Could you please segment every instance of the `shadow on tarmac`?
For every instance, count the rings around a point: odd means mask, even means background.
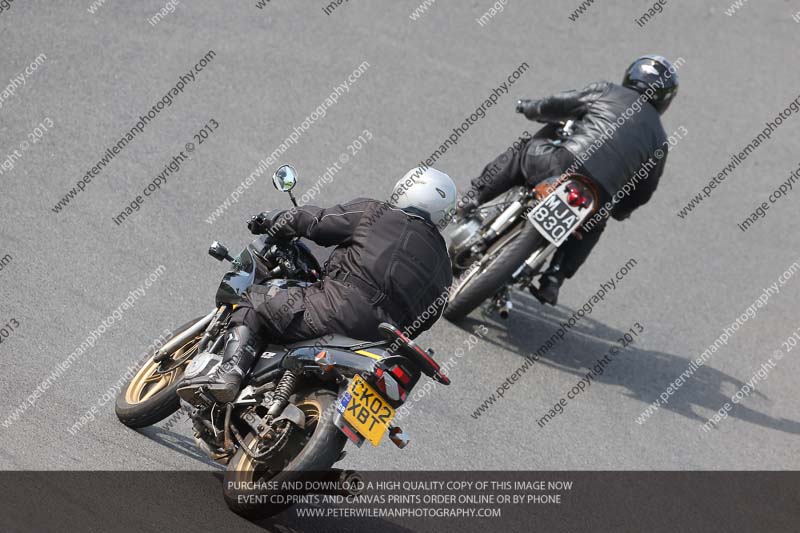
[[[526,294],[514,291],[514,310],[506,321],[494,314],[481,316],[481,320],[468,316],[459,326],[469,331],[483,322],[491,331],[485,341],[523,357],[534,352],[551,337],[560,324],[567,322],[575,311],[562,306],[544,306]],[[689,364],[698,354],[677,355],[642,349],[635,342],[620,352],[606,368],[603,374],[595,377],[594,381],[627,389],[626,396],[642,401],[642,410],[657,400],[670,384],[689,368]],[[704,424],[746,383],[707,365],[713,362],[713,356],[706,364],[696,369],[686,382],[641,425],[646,425],[649,420],[658,418],[658,411],[665,409]],[[609,327],[586,315],[549,351],[537,363],[583,377],[612,346],[620,347],[618,340],[626,333]],[[764,427],[792,434],[800,434],[800,422],[783,418],[774,418],[738,402],[726,415]],[[765,402],[771,400],[756,389],[744,401],[751,404],[755,395]]]

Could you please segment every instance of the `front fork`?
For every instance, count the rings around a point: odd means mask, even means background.
[[[223,324],[232,306],[222,305],[220,307],[211,312],[200,320],[190,328],[181,334],[173,338],[158,350],[153,360],[158,363],[166,359],[179,347],[200,333],[205,333],[199,344],[198,353],[202,352],[209,340],[218,334],[219,327]]]
[[[222,304],[217,309],[213,319],[207,327],[203,336],[199,344],[198,352],[205,351],[209,342],[214,338],[218,338],[222,328],[224,327],[233,311],[235,306],[226,304]]]

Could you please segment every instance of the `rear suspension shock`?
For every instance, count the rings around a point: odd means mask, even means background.
[[[292,370],[286,370],[276,388],[273,394],[273,398],[267,414],[273,418],[277,416],[284,409],[288,402],[288,398],[293,394],[300,377],[300,374]]]

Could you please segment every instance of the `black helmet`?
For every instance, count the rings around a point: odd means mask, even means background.
[[[657,110],[661,115],[667,109],[678,90],[679,81],[676,69],[670,61],[661,56],[653,55],[639,57],[629,66],[625,73],[622,84],[623,86],[643,94],[649,94],[648,100]]]

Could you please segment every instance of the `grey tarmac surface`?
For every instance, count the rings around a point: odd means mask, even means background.
[[[744,233],[736,227],[797,168],[798,117],[792,115],[684,220],[675,214],[800,93],[796,70],[799,31],[788,2],[749,3],[730,17],[727,2],[672,1],[642,29],[634,22],[644,8],[635,2],[596,3],[574,22],[567,18],[578,3],[510,1],[482,27],[475,20],[492,7],[491,2],[435,3],[417,21],[409,18],[417,2],[347,2],[326,16],[323,2],[270,1],[262,10],[249,3],[185,2],[153,27],[148,21],[164,3],[108,1],[90,15],[89,2],[14,1],[0,16],[0,90],[42,53],[47,58],[0,108],[0,163],[47,117],[54,124],[0,175],[0,256],[13,256],[0,272],[0,326],[14,319],[20,324],[1,344],[3,420],[161,264],[166,269],[132,308],[8,427],[0,427],[0,469],[213,469],[192,446],[188,423],[136,432],[121,426],[103,395],[161,332],[209,311],[223,267],[205,254],[215,238],[236,251],[251,239],[244,223],[252,213],[291,205],[267,180],[279,164],[273,164],[211,225],[205,220],[360,64],[369,63],[358,80],[277,159],[294,164],[301,172],[300,194],[346,153],[350,158],[314,201],[326,205],[359,196],[386,198],[397,178],[431,154],[523,62],[530,67],[435,164],[463,188],[487,162],[535,124],[514,113],[514,102],[606,79],[617,81],[630,61],[645,52],[683,58],[680,94],[663,121],[668,132],[687,131],[671,152],[666,172],[653,200],[624,223],[611,222],[593,256],[563,290],[558,308],[543,308],[528,294],[515,294],[515,311],[508,322],[476,312],[460,326],[443,321],[421,339],[444,361],[483,323],[489,333],[452,368],[452,387],[429,390],[402,425],[412,436],[412,446],[351,449],[341,466],[360,469],[635,470],[800,469],[800,393],[797,386],[800,348],[788,352],[746,398],[710,433],[700,429],[799,328],[800,271],[642,425],[635,419],[800,256],[794,191],[771,206],[765,217]],[[122,135],[211,49],[216,57],[60,214],[51,209]],[[610,294],[481,417],[471,416],[481,403],[609,279],[631,257],[638,263]],[[644,328],[642,336],[543,429],[535,423],[638,321]],[[213,118],[220,125],[122,226],[112,221]],[[74,435],[67,430],[95,404],[99,415]],[[366,129],[373,136],[354,156],[347,148]]]

